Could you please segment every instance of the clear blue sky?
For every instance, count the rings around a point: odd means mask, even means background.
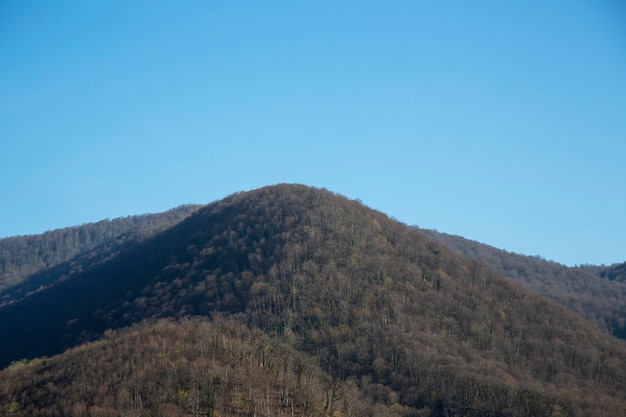
[[[283,182],[318,186],[354,198],[405,223],[459,235],[514,252],[545,257],[566,264],[626,262],[626,5],[618,0],[368,2],[330,1],[227,2],[191,1],[4,1],[0,2],[0,237],[33,233],[107,218],[161,211],[186,203],[208,203],[235,192]]]

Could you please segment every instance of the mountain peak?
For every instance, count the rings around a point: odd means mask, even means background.
[[[166,230],[83,267],[64,264],[53,272],[58,278],[47,288],[0,308],[0,332],[6,336],[0,343],[3,364],[24,357],[56,354],[67,347],[101,336],[106,331],[146,320],[195,316],[208,320],[224,316],[312,358],[331,378],[342,383],[351,380],[372,402],[387,407],[395,405],[407,415],[453,415],[552,416],[556,407],[572,415],[583,415],[592,408],[607,416],[626,406],[626,347],[572,312],[520,286],[481,263],[464,258],[419,232],[363,205],[323,189],[291,184],[280,184],[234,195],[203,207]],[[598,392],[608,399],[606,403],[599,402]],[[582,394],[572,399],[571,392]]]

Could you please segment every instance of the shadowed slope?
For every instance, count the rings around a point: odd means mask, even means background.
[[[95,337],[108,328],[124,326],[150,317],[213,316],[225,314],[314,357],[324,371],[340,382],[351,378],[371,402],[398,406],[409,415],[449,416],[454,415],[530,416],[577,415],[618,415],[626,410],[626,348],[568,310],[521,287],[482,264],[463,258],[418,232],[356,202],[325,191],[301,186],[281,185],[234,195],[201,209],[176,226],[125,251],[104,264],[71,275],[54,286],[0,309],[0,331],[10,337],[0,343],[4,362],[22,357],[52,354],[83,339]]]
[[[73,261],[74,264],[82,264],[95,257],[102,257],[105,252],[109,257],[126,244],[135,244],[139,241],[155,234],[179,222],[201,206],[186,205],[161,213],[140,215],[101,221],[47,232],[39,235],[21,236],[0,239],[0,301],[18,297],[19,294],[35,290],[50,283],[45,278],[47,270]]]

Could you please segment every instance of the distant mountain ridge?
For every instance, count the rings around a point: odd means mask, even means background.
[[[424,229],[418,229],[423,233],[465,256],[483,262],[530,289],[548,297],[571,309],[596,324],[599,328],[616,337],[626,340],[626,263],[609,266],[591,266],[569,267],[536,257],[515,254],[484,244],[457,236]]]
[[[104,220],[97,222],[50,231],[37,235],[26,235],[0,239],[0,292],[25,280],[30,276],[68,261],[74,257],[84,255],[93,250],[101,250],[103,245],[108,246],[111,250],[131,241],[137,241],[153,235],[182,220],[201,206],[199,205],[184,205],[161,213],[130,216],[111,220]]]
[[[129,242],[113,251],[93,252],[85,264],[74,258],[43,271],[46,287],[10,298],[0,308],[0,364],[18,361],[0,373],[0,404],[8,404],[14,415],[66,415],[69,406],[80,405],[82,415],[151,414],[155,415],[216,414],[227,416],[294,414],[317,416],[355,415],[444,417],[457,416],[536,417],[626,415],[626,346],[564,307],[526,289],[483,263],[461,256],[420,231],[397,222],[379,212],[323,189],[284,184],[236,194],[198,209],[185,218],[144,239]],[[127,361],[116,359],[116,368],[80,366],[85,350],[100,349],[108,356],[127,355]],[[296,363],[304,360],[314,364],[310,388],[313,404],[300,396],[290,411],[290,392],[308,381]],[[258,336],[234,332],[256,355],[223,345],[221,334],[241,325]],[[284,346],[284,374],[264,373],[270,346]],[[256,394],[240,398],[220,386],[234,377],[241,392]],[[72,399],[65,409],[47,395],[57,386],[60,399]],[[140,360],[125,347],[130,343],[139,351],[156,352]],[[163,386],[154,383],[160,372],[176,372]],[[178,334],[183,344],[163,335],[162,319],[167,319],[168,334]],[[184,329],[190,320],[199,320],[203,333]],[[260,391],[241,375],[259,375]],[[341,399],[357,398],[367,411]],[[229,322],[214,333],[213,323]],[[254,404],[267,404],[264,414]],[[114,330],[139,325],[144,329]],[[52,355],[49,359],[22,360]],[[270,375],[284,375],[282,382]]]

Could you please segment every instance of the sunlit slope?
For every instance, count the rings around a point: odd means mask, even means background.
[[[396,405],[399,415],[492,415],[496,416],[621,415],[626,409],[626,347],[571,311],[522,287],[492,269],[453,252],[416,231],[360,204],[324,190],[292,185],[280,185],[237,194],[203,208],[175,226],[128,249],[109,260],[85,270],[75,270],[54,285],[0,309],[0,331],[8,336],[0,342],[3,363],[22,358],[53,354],[89,339],[99,337],[104,331],[155,317],[226,316],[313,358],[324,372],[343,384],[352,381],[373,404]]]

